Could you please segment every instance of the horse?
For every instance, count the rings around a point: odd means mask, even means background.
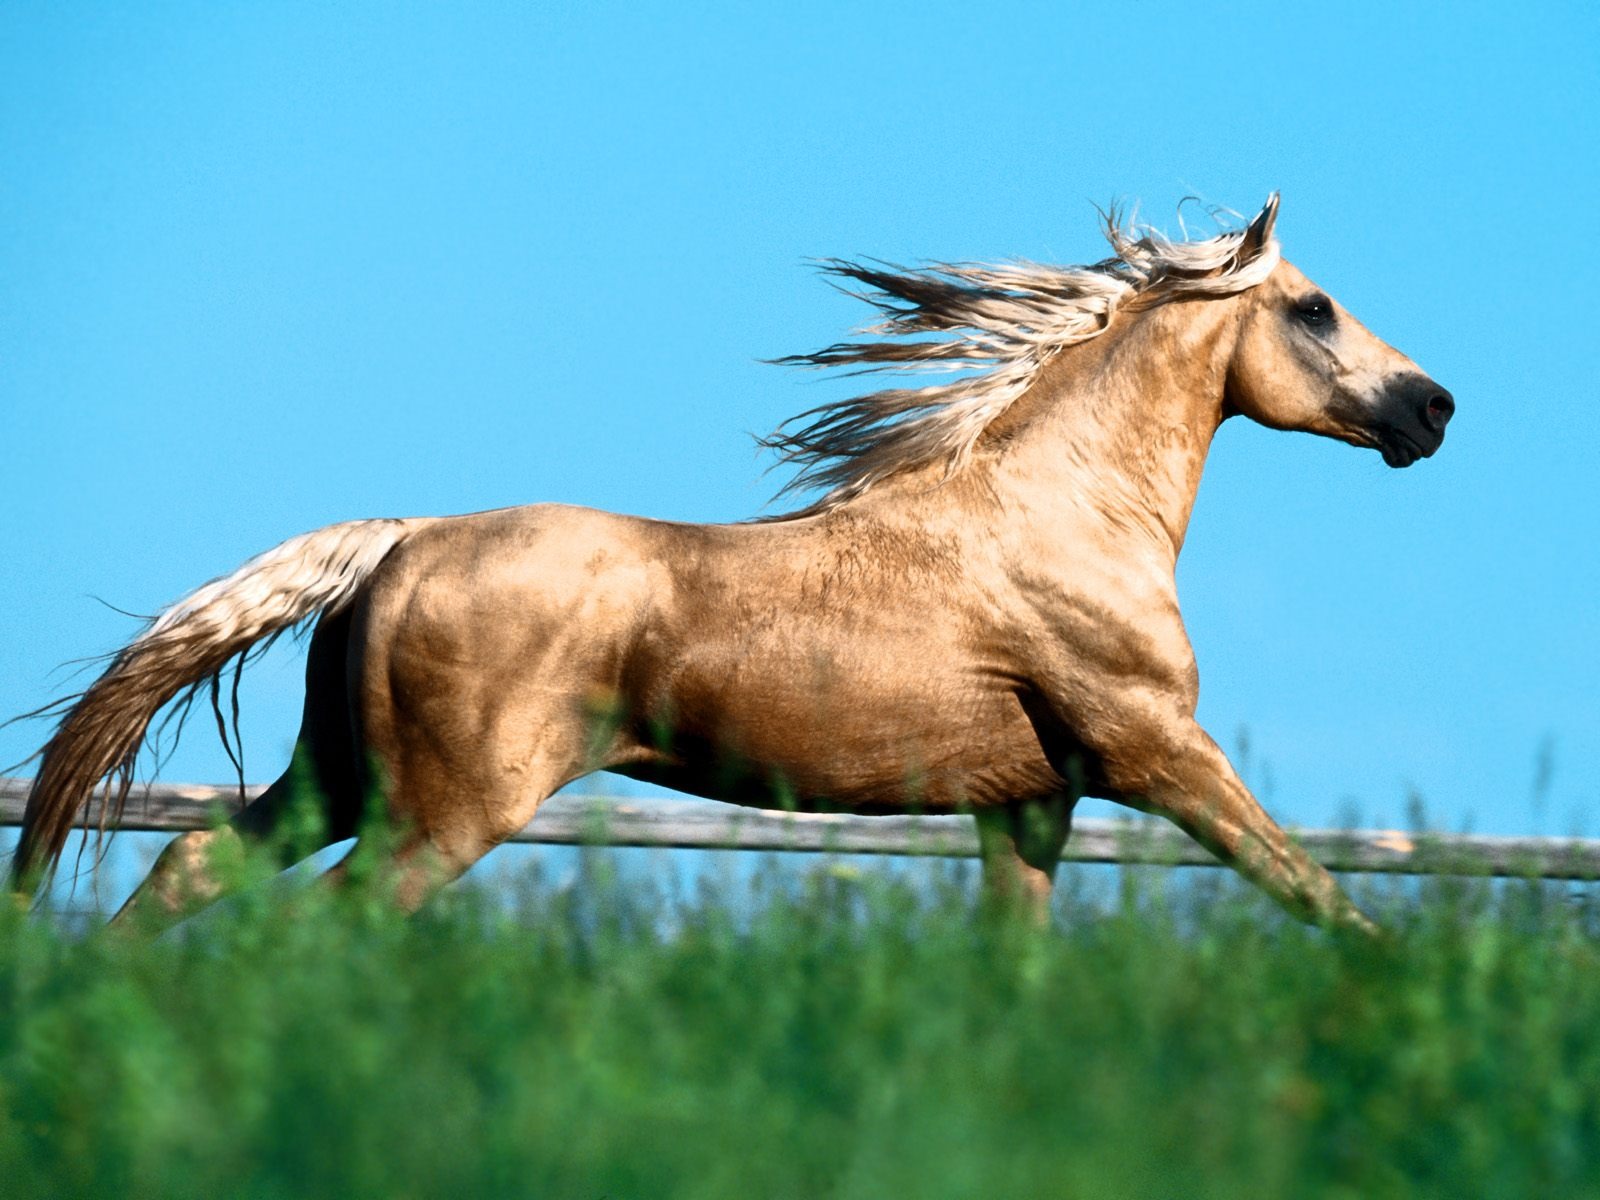
[[[764,440],[820,499],[784,514],[729,524],[685,524],[548,503],[439,518],[350,520],[292,538],[195,591],[155,618],[85,690],[51,710],[61,719],[42,749],[11,871],[13,890],[29,897],[55,868],[77,819],[116,822],[152,719],[174,700],[212,686],[227,666],[287,630],[310,628],[303,716],[292,769],[224,824],[171,841],[119,916],[144,908],[173,921],[220,897],[226,884],[208,864],[221,844],[272,844],[292,806],[309,793],[325,819],[317,846],[298,845],[285,861],[358,834],[365,797],[376,788],[397,831],[384,851],[398,905],[409,911],[529,821],[557,788],[602,768],[718,801],[810,811],[971,813],[978,826],[986,896],[1038,911],[1046,902],[1078,799],[1097,796],[1170,820],[1300,918],[1333,928],[1376,930],[1339,885],[1267,814],[1196,719],[1198,667],[1180,615],[1174,572],[1213,435],[1232,416],[1374,449],[1395,469],[1437,452],[1456,404],[1449,393],[1280,256],[1276,192],[1244,226],[1179,240],[1103,212],[1111,257],[1084,267],[825,260],[822,269],[876,308],[879,319],[843,342],[780,362],[855,372],[937,373],[800,413]]]

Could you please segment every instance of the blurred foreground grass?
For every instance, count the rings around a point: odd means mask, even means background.
[[[1390,946],[1353,945],[1289,922],[1227,876],[1209,872],[1179,887],[1132,875],[1111,904],[1067,897],[1053,929],[1036,933],[979,919],[966,872],[765,871],[738,892],[708,882],[683,896],[617,879],[601,850],[566,887],[528,877],[514,892],[456,888],[410,922],[394,918],[372,886],[340,897],[297,885],[263,889],[158,941],[111,931],[71,937],[36,916],[0,914],[0,1195],[7,1197],[707,1197],[1200,1197],[1579,1196],[1600,1194],[1600,915],[1569,887],[1459,880],[1397,885],[1366,897],[1396,934]]]

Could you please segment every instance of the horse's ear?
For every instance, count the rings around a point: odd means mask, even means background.
[[[1268,198],[1260,211],[1246,229],[1238,251],[1238,257],[1241,262],[1250,262],[1260,255],[1271,241],[1279,207],[1279,192],[1273,192]]]

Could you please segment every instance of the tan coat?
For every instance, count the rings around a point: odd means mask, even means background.
[[[316,764],[334,838],[350,834],[363,790],[376,781],[405,827],[403,900],[412,904],[526,823],[553,790],[599,768],[738,803],[872,812],[972,810],[979,820],[991,889],[1042,903],[1078,797],[1101,796],[1170,818],[1297,913],[1329,924],[1367,925],[1336,883],[1269,819],[1195,718],[1199,675],[1179,610],[1173,574],[1213,433],[1230,414],[1378,448],[1394,466],[1436,450],[1454,403],[1440,388],[1276,257],[1267,211],[1234,250],[1275,254],[1263,281],[1226,295],[1129,296],[1094,334],[1044,356],[951,463],[906,463],[791,519],[721,526],[683,525],[548,504],[424,522],[352,522],[289,543],[189,601],[163,632],[178,648],[136,642],[71,712],[46,752],[19,858],[24,872],[53,854],[92,783],[127,760],[126,740],[89,731],[138,723],[93,717],[144,655],[143,706],[174,693],[307,606],[268,616],[213,611],[278,570],[291,599],[309,576],[325,581],[312,610],[329,612],[312,643],[303,749]],[[209,838],[270,831],[291,789],[281,783],[223,832],[180,838],[146,884],[174,912],[216,893],[202,866]]]

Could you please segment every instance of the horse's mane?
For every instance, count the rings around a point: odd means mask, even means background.
[[[865,286],[852,294],[875,306],[886,319],[856,331],[868,340],[840,342],[818,351],[776,360],[783,364],[818,368],[851,367],[847,374],[981,369],[933,386],[893,388],[819,406],[789,419],[760,443],[801,468],[778,494],[818,487],[829,489],[820,500],[791,517],[828,510],[904,470],[942,461],[948,478],[967,463],[982,432],[1033,384],[1044,365],[1061,350],[1093,339],[1109,326],[1120,308],[1136,297],[1148,302],[1239,293],[1263,281],[1279,261],[1278,241],[1271,236],[1279,199],[1275,193],[1246,229],[1231,229],[1206,239],[1173,241],[1154,229],[1127,221],[1116,207],[1102,214],[1104,232],[1115,256],[1091,265],[1060,267],[1020,261],[1006,264],[934,263],[920,268],[832,259],[821,262],[824,273]]]

